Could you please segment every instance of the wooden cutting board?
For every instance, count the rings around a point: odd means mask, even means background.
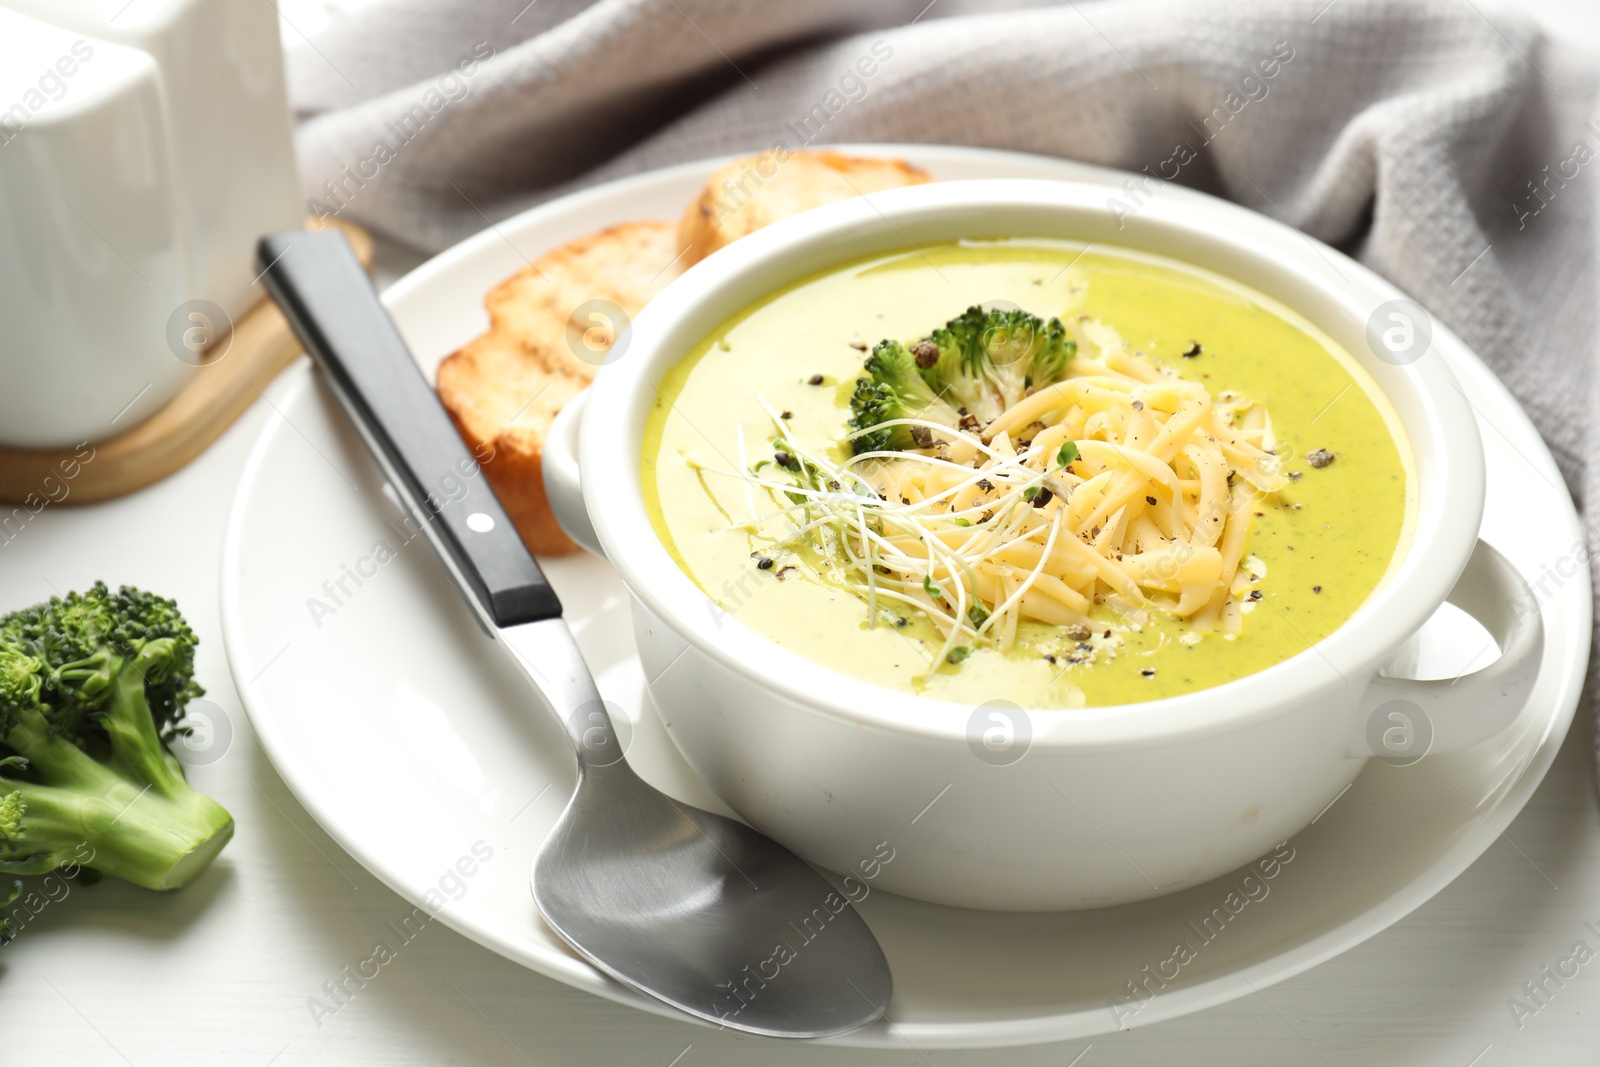
[[[180,469],[214,442],[259,396],[267,384],[302,353],[302,348],[276,305],[265,297],[236,320],[232,332],[215,340],[190,383],[154,415],[122,434],[106,440],[59,450],[25,450],[0,447],[0,502],[37,511],[48,505],[86,504],[128,494],[149,485]],[[345,233],[361,262],[370,268],[373,254],[372,238],[358,226],[337,220],[327,222]],[[323,225],[312,220],[307,226],[315,230]]]

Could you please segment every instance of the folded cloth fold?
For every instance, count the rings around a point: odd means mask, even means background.
[[[1019,4],[945,0],[808,0],[802,5],[733,0],[536,0],[520,10],[492,0],[378,0],[343,16],[289,54],[301,162],[310,211],[349,216],[423,250],[438,250],[497,220],[584,185],[659,166],[723,153],[846,142],[890,141],[968,144],[1049,154],[1129,170],[1125,201],[1133,207],[1174,181],[1242,203],[1347,251],[1400,286],[1485,358],[1525,406],[1552,449],[1575,498],[1594,501],[1599,465],[1587,464],[1596,417],[1597,191],[1600,187],[1600,57],[1551,39],[1519,15],[1445,0],[1249,0],[1203,4],[1156,0]]]

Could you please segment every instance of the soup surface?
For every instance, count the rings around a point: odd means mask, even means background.
[[[805,279],[758,302],[720,326],[666,376],[647,424],[642,485],[653,524],[672,555],[709,598],[707,609],[721,624],[731,617],[798,654],[862,680],[946,700],[1063,708],[1129,703],[1192,691],[1242,677],[1304,651],[1342,624],[1381,583],[1407,529],[1412,503],[1411,457],[1394,414],[1366,374],[1328,338],[1288,309],[1231,281],[1170,260],[1029,238],[955,243],[871,258]],[[851,400],[871,349],[886,338],[910,345],[975,304],[1016,309],[1118,333],[1132,356],[1225,400],[1240,392],[1270,414],[1269,458],[1281,472],[1276,491],[1250,493],[1242,558],[1229,595],[1232,627],[1201,626],[1148,604],[1134,605],[1093,580],[1085,621],[1070,625],[1023,618],[1000,641],[992,634],[955,638],[913,603],[868,597],[842,580],[828,541],[797,532],[806,521],[770,483],[785,458],[782,434],[797,448],[842,464],[852,457]],[[944,594],[949,580],[928,584],[930,594]]]

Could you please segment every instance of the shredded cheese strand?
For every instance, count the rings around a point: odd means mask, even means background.
[[[1094,605],[1112,599],[1128,610],[1154,609],[1188,621],[1192,629],[1237,631],[1245,588],[1235,588],[1256,495],[1274,493],[1289,481],[1278,466],[1270,418],[1262,406],[1234,392],[1213,399],[1208,390],[1133,352],[1106,326],[1081,320],[1073,326],[1081,345],[1064,379],[1019,400],[979,432],[919,419],[896,419],[882,425],[922,426],[933,434],[930,448],[860,453],[839,461],[795,441],[786,422],[763,400],[783,462],[728,471],[691,462],[698,469],[741,479],[747,494],[765,491],[777,509],[762,516],[749,495],[752,519],[735,527],[754,530],[780,548],[810,544],[865,602],[872,626],[884,601],[918,608],[944,636],[935,665],[985,640],[1009,648],[1023,620],[1058,625],[1085,624]],[[741,426],[740,463],[746,464]]]

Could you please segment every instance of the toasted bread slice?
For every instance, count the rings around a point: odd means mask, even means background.
[[[491,291],[484,300],[494,327],[538,346],[555,366],[585,381],[591,380],[619,330],[683,269],[686,258],[671,222],[641,221],[620,224],[574,240],[551,251]]]
[[[714,173],[700,196],[683,215],[678,228],[678,245],[687,248],[685,263],[696,262],[720,248],[775,221],[821,205],[880,190],[930,182],[930,174],[902,160],[848,157],[838,153],[797,151],[783,158],[775,152],[733,161]]]
[[[437,370],[437,388],[440,399],[485,472],[487,478],[530,551],[543,555],[560,555],[576,547],[551,516],[542,476],[542,448],[551,423],[564,404],[587,386],[587,381],[549,369],[544,359],[506,332],[495,330],[481,336],[445,359]]]
[[[576,548],[551,515],[542,476],[543,443],[555,416],[570,399],[587,386],[621,328],[679,273],[712,251],[779,218],[863,193],[930,181],[928,174],[902,161],[853,158],[830,152],[797,152],[781,162],[773,154],[736,161],[718,171],[678,225],[658,220],[624,223],[572,241],[549,252],[492,290],[485,298],[492,329],[441,362],[436,380],[439,396],[466,442],[481,460],[489,480],[529,549],[539,555],[560,555]]]
[[[539,555],[561,555],[577,548],[551,515],[542,475],[543,443],[555,416],[570,399],[586,387],[621,327],[662,287],[680,272],[682,263],[671,222],[649,221],[622,224],[559,246],[490,292],[485,301],[491,317],[491,329],[442,361],[437,372],[437,392],[458,429],[485,469],[488,479],[529,549]]]

